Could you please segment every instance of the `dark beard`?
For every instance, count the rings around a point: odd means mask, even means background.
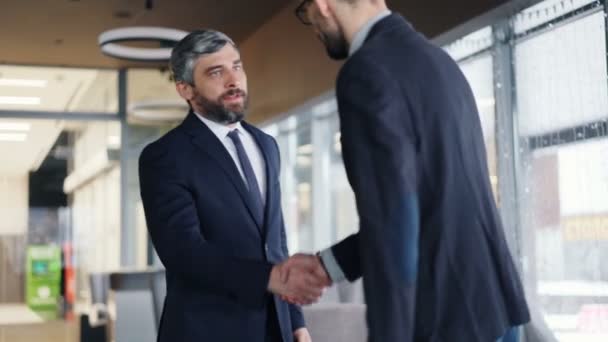
[[[226,125],[233,124],[242,121],[245,116],[245,112],[248,105],[248,97],[246,93],[238,88],[227,92],[220,96],[217,101],[210,100],[199,94],[198,93],[193,101],[200,107],[202,108],[204,112],[199,114],[203,115],[207,118],[215,122]],[[239,109],[232,109],[227,107],[222,104],[222,99],[227,96],[235,95],[238,92],[243,98],[243,106]]]
[[[334,34],[327,33],[323,32],[319,38],[322,41],[326,48],[327,53],[330,58],[334,60],[342,60],[347,58],[349,53],[349,45],[341,31]]]

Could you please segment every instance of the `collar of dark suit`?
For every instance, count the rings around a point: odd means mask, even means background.
[[[365,41],[366,42],[371,39],[375,36],[398,28],[406,29],[408,32],[415,33],[413,26],[401,15],[397,13],[393,12],[392,14],[382,19],[375,24],[370,31]]]

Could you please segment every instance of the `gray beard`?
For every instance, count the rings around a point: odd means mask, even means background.
[[[202,108],[204,112],[200,114],[213,121],[224,125],[233,124],[239,122],[243,120],[245,116],[245,111],[247,107],[248,98],[245,98],[244,103],[244,110],[241,112],[234,111],[227,108],[219,103],[214,102],[200,96],[196,103]]]

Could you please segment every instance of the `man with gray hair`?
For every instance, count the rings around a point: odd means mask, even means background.
[[[179,95],[187,101],[191,109],[184,121],[177,127],[145,148],[140,158],[140,173],[141,193],[149,232],[155,248],[166,269],[167,291],[158,340],[163,342],[238,341],[273,342],[311,341],[299,306],[281,300],[289,297],[294,303],[308,304],[317,300],[327,282],[321,281],[324,270],[315,263],[303,263],[299,269],[290,269],[289,275],[284,272],[283,261],[289,257],[281,208],[279,177],[279,151],[275,140],[258,129],[243,121],[248,104],[247,79],[239,53],[234,42],[224,34],[213,30],[199,30],[188,35],[173,49],[170,65]]]

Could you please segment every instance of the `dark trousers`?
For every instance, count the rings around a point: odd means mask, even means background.
[[[281,336],[280,327],[278,321],[276,309],[273,297],[271,295],[268,300],[267,311],[266,336],[265,342],[284,342]]]

